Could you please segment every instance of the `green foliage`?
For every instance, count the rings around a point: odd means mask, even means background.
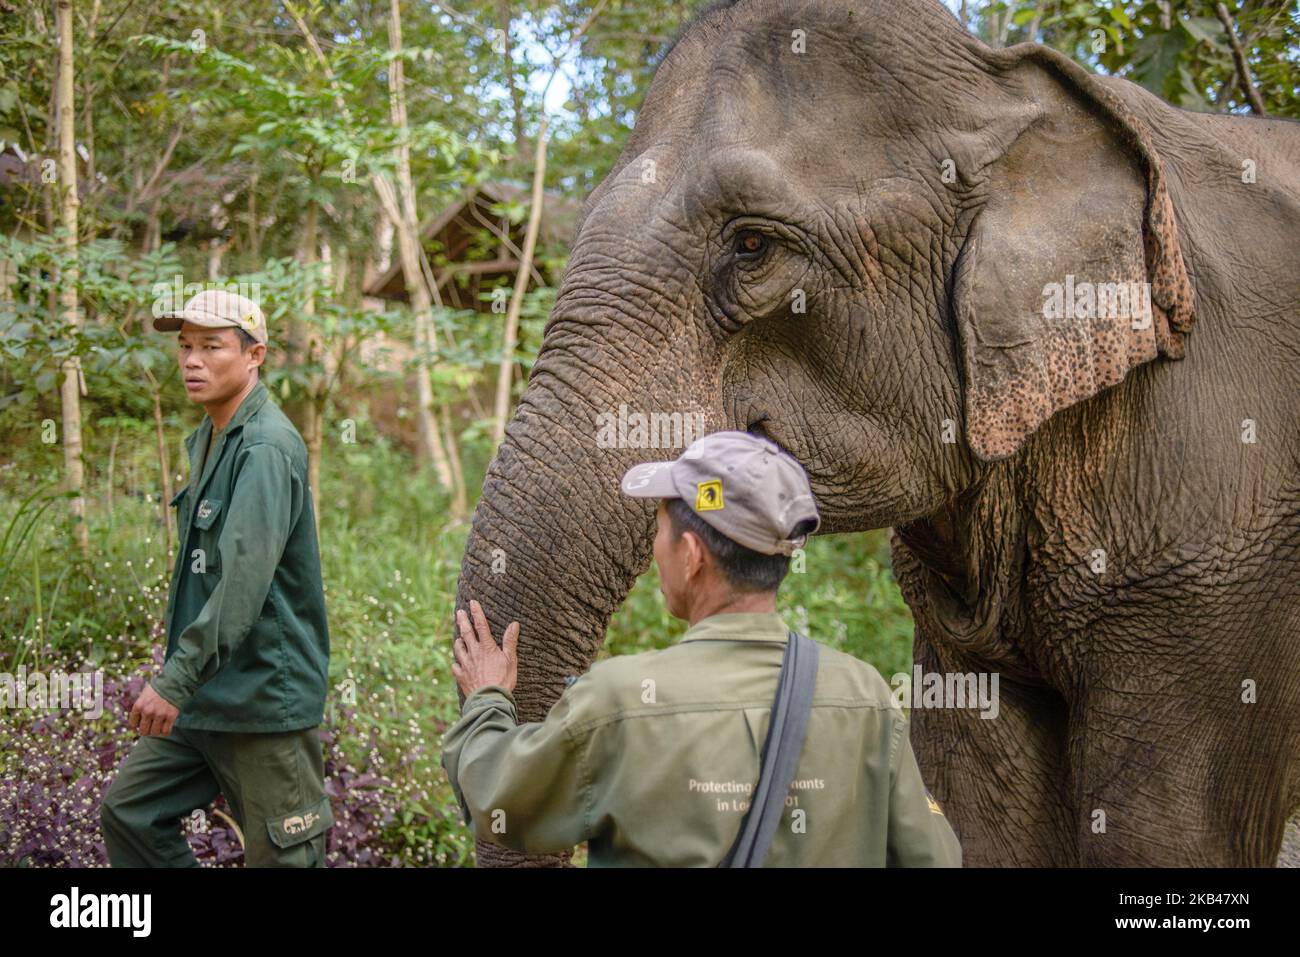
[[[286,171],[300,197],[329,206],[351,185],[359,183],[368,190],[371,173],[392,174],[396,147],[403,144],[424,160],[420,165],[422,179],[448,187],[476,177],[477,171],[495,162],[499,155],[435,119],[409,124],[404,142],[399,131],[373,101],[357,97],[359,91],[374,85],[378,73],[392,61],[392,54],[367,47],[343,47],[330,64],[330,80],[308,52],[270,45],[265,69],[215,47],[151,34],[134,38],[156,56],[172,57],[184,64],[195,85],[190,98],[191,109],[208,122],[220,123],[230,159],[248,155],[260,163],[289,160],[293,167]],[[406,49],[401,58],[418,62],[420,50]]]
[[[0,354],[5,359],[0,369],[0,406],[10,418],[29,415],[40,398],[57,399],[61,365],[69,356],[80,356],[87,375],[96,383],[96,393],[106,398],[125,397],[128,406],[146,415],[153,382],[167,379],[176,368],[170,341],[145,325],[153,313],[163,311],[157,290],[169,288],[180,270],[175,248],[168,244],[153,254],[135,255],[116,239],[100,239],[81,244],[74,260],[58,236],[36,236],[30,241],[0,236],[0,258],[13,264],[20,279],[13,298],[0,300]],[[78,269],[78,301],[86,321],[79,327],[67,322],[61,310],[50,315],[45,305],[57,296],[62,275],[74,264]]]
[[[1248,107],[1232,58],[1229,36],[1216,13],[1217,0],[1183,0],[1097,3],[1057,0],[1017,3],[999,2],[972,4],[975,29],[987,41],[1002,45],[1037,39],[1095,70],[1130,79],[1176,105],[1195,110],[1245,111]],[[1300,15],[1295,4],[1250,1],[1227,4],[1268,114],[1300,118],[1300,101],[1296,95],[1300,82]]]
[[[35,530],[53,505],[67,494],[59,492],[56,482],[46,482],[21,500],[12,503],[12,513],[0,539],[0,593],[6,587]],[[40,617],[41,582],[38,570],[33,582],[33,595],[36,617]],[[39,569],[39,558],[33,549],[34,568]]]

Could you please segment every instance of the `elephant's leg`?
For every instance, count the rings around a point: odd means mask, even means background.
[[[571,866],[572,852],[556,855],[526,855],[487,841],[476,840],[475,847],[476,865],[480,867],[501,868],[546,868]]]
[[[1129,670],[1120,687],[1095,683],[1077,705],[1070,731],[1073,781],[1078,798],[1077,840],[1081,864],[1095,866],[1273,866],[1281,847],[1287,818],[1295,808],[1295,756],[1286,743],[1293,736],[1275,708],[1264,702],[1245,704],[1231,681],[1221,680],[1217,689],[1204,682]]]
[[[925,782],[941,804],[961,842],[964,866],[1069,866],[1075,864],[1064,760],[1067,708],[1059,696],[1050,689],[1016,683],[999,677],[997,717],[981,718],[978,708],[915,708],[910,712],[913,744]],[[970,672],[978,669],[965,666],[957,656],[929,644],[918,630],[913,658],[927,672]]]

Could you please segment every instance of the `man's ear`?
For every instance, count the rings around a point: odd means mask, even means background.
[[[1193,294],[1179,246],[1176,224],[1160,161],[1147,127],[1107,85],[1058,53],[1035,43],[979,52],[1000,94],[982,107],[991,114],[962,180],[981,200],[954,269],[953,304],[964,381],[966,438],[973,452],[986,462],[1008,457],[1052,414],[1120,382],[1133,367],[1164,354],[1176,360],[1184,356],[1183,336],[1193,322]]]
[[[683,570],[683,581],[687,580],[692,576],[697,574],[710,565],[712,558],[700,536],[691,530],[682,530],[682,541],[686,565]]]

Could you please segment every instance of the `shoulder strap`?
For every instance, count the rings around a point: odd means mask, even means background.
[[[762,867],[783,814],[790,783],[796,773],[804,742],[816,681],[819,652],[817,643],[799,633],[790,631],[761,760],[760,777],[736,840],[720,867]]]

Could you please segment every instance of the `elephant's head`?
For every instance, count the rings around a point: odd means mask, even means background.
[[[806,4],[742,0],[698,17],[665,56],[619,162],[587,200],[566,274],[531,379],[487,478],[465,555],[458,602],[481,599],[498,629],[520,620],[520,718],[540,720],[569,675],[586,670],[611,615],[647,564],[653,535],[653,508],[619,494],[619,477],[634,463],[680,455],[680,449],[607,447],[598,434],[601,414],[699,413],[707,430],[748,429],[768,435],[805,464],[826,532],[861,530],[914,521],[949,503],[997,461],[1020,454],[1049,416],[1123,380],[1131,368],[1162,353],[1178,358],[1191,317],[1190,294],[1162,172],[1147,129],[1108,85],[1042,46],[993,51],[969,36],[936,0],[815,0]],[[1050,319],[1045,286],[1148,282],[1152,306],[1146,322],[1123,314]]]

